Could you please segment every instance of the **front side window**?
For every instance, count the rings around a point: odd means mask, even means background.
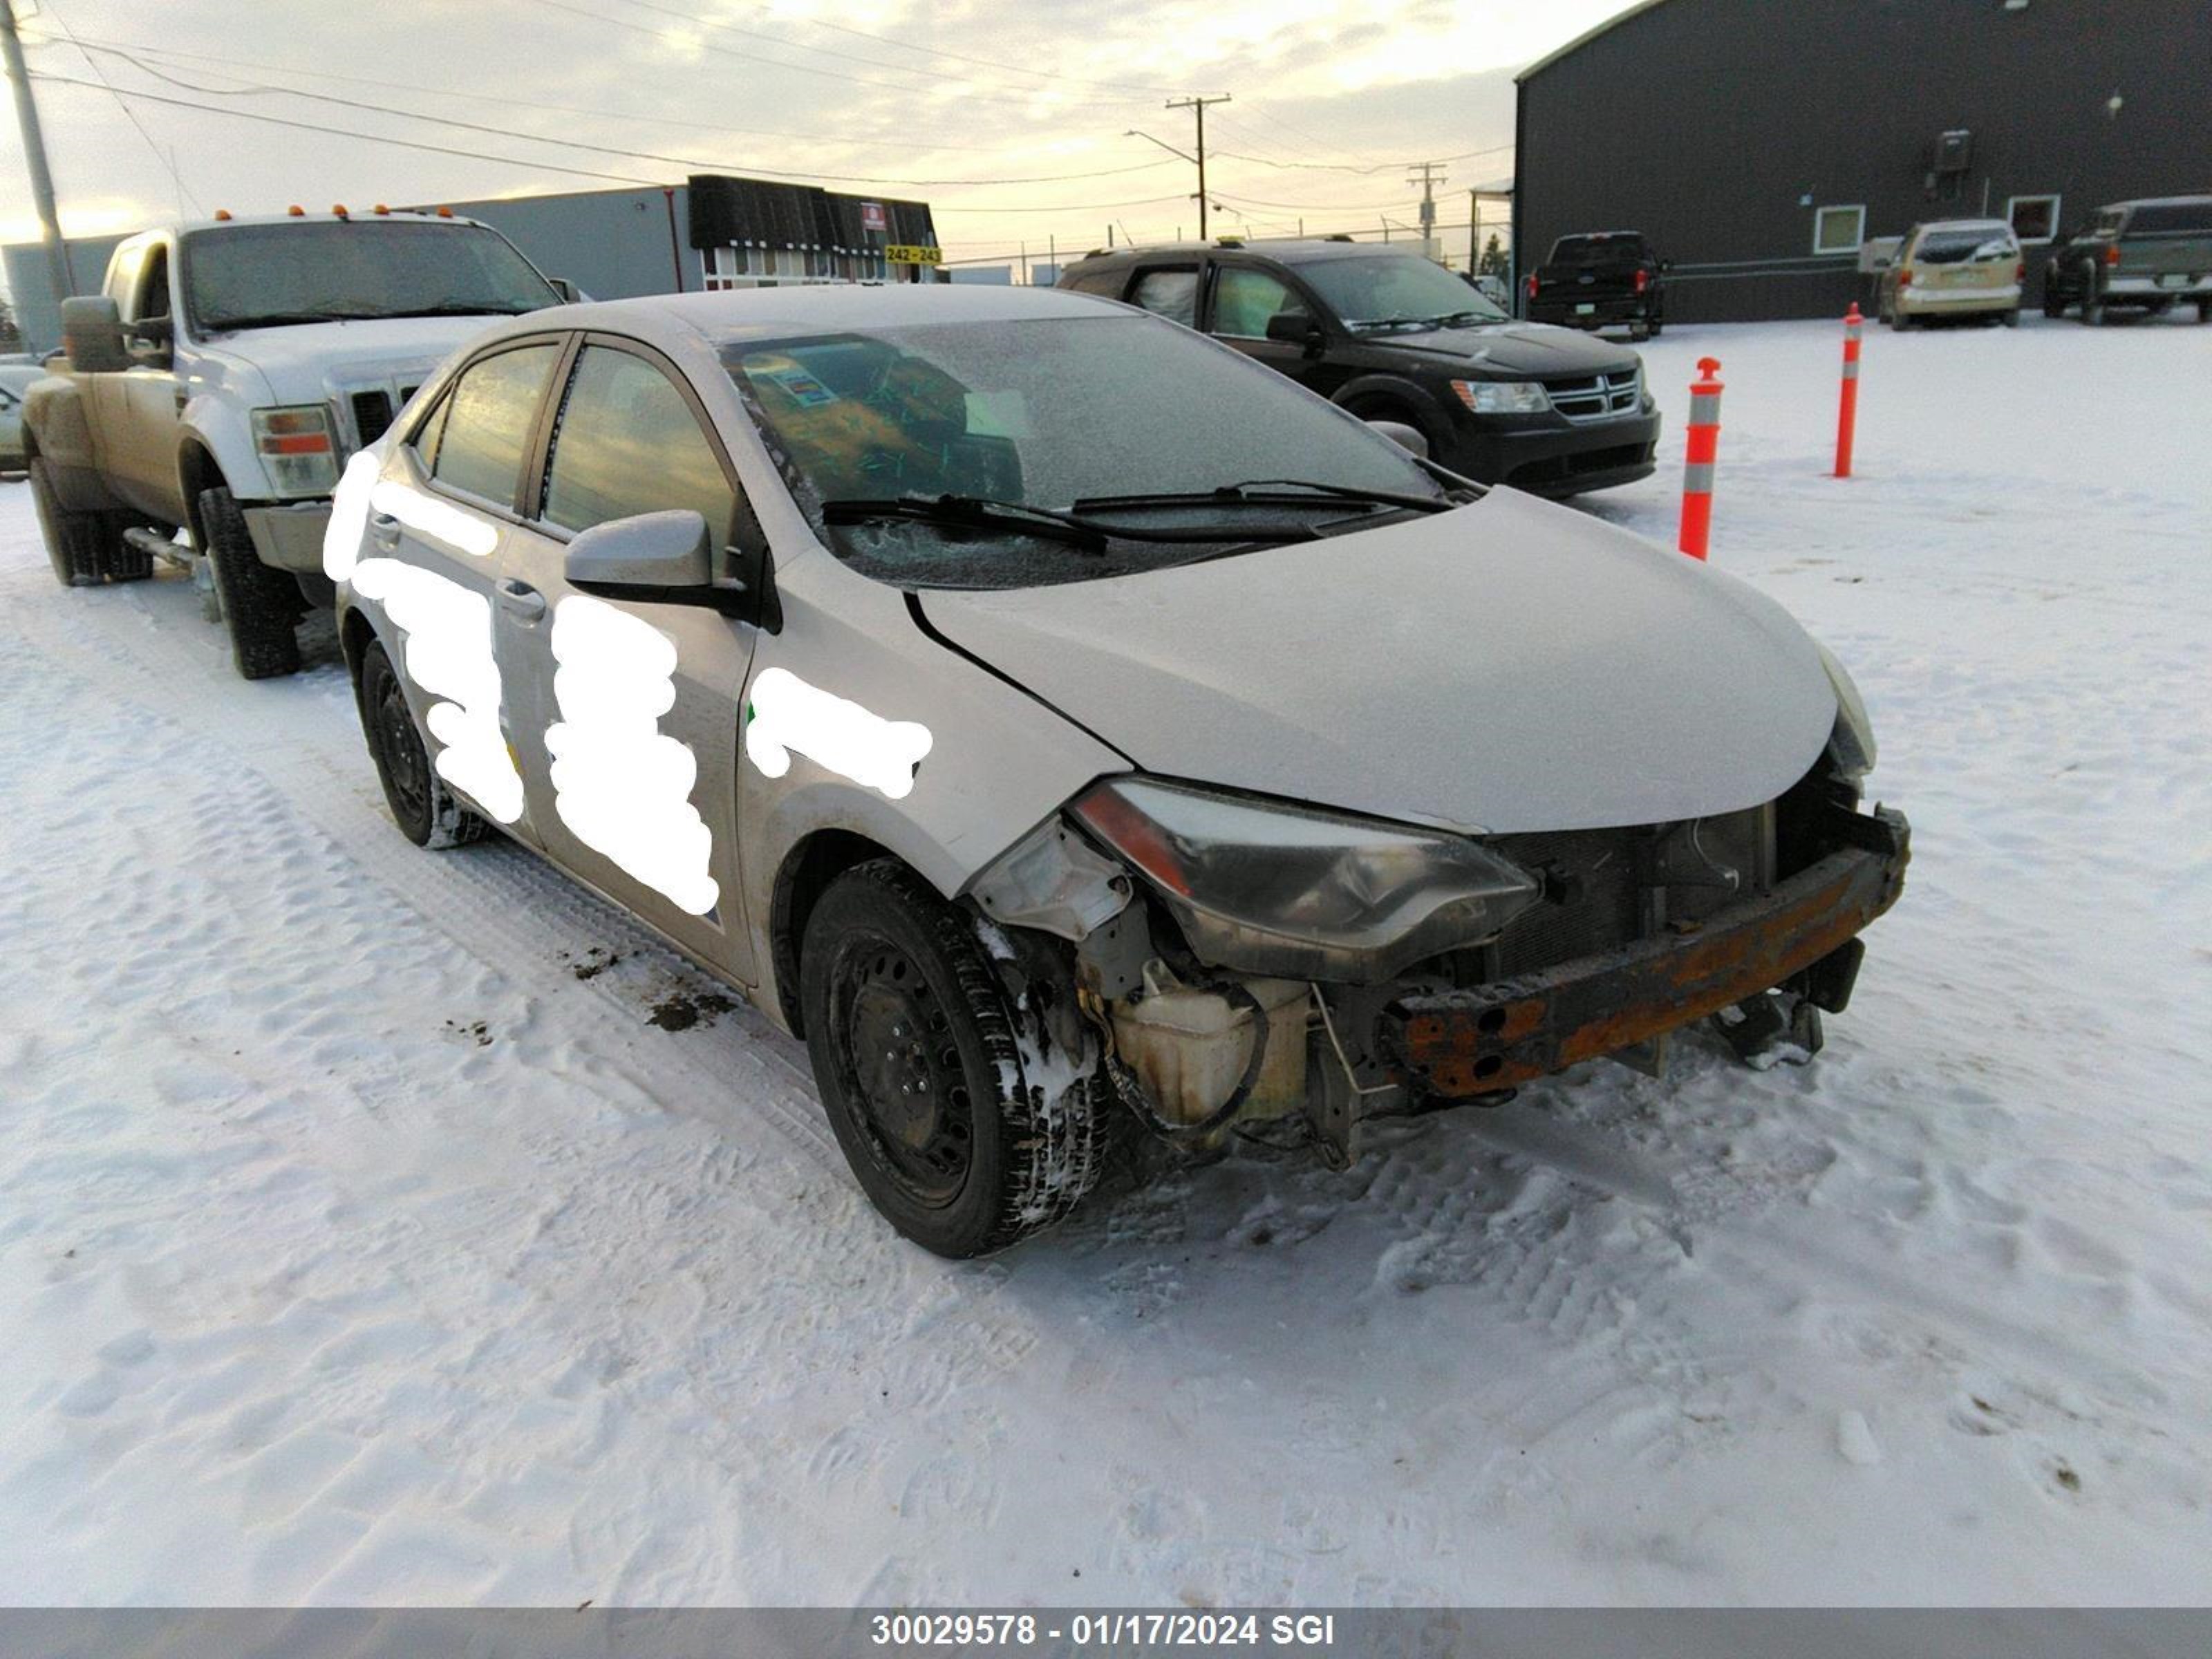
[[[1856,253],[1863,239],[1864,210],[1863,205],[1820,207],[1815,213],[1812,252],[1816,255]]]
[[[1215,288],[1213,333],[1236,338],[1265,338],[1268,319],[1285,311],[1302,311],[1305,308],[1286,283],[1261,269],[1229,265],[1219,270]]]
[[[1379,253],[1316,259],[1297,265],[1297,276],[1316,291],[1346,328],[1355,331],[1491,323],[1506,320],[1504,313],[1477,289],[1448,270],[1415,254]]]
[[[560,349],[550,342],[508,350],[479,361],[463,371],[445,404],[431,464],[432,476],[446,486],[506,507],[514,501],[532,423]]]
[[[471,224],[369,219],[230,225],[191,232],[182,240],[183,287],[198,327],[211,331],[335,320],[436,315],[512,315],[560,303],[560,297],[520,253],[495,231]]]
[[[687,508],[699,511],[708,525],[711,545],[720,548],[730,534],[736,499],[718,458],[685,398],[655,364],[626,352],[593,345],[580,354],[554,440],[543,514],[545,520],[573,532],[641,513]]]
[[[1198,272],[1194,268],[1146,271],[1129,296],[1130,303],[1187,327],[1195,327]]]
[[[891,328],[859,333],[730,343],[722,357],[804,509],[827,544],[862,573],[902,586],[1015,587],[1130,573],[1237,550],[1267,528],[1352,526],[1382,510],[1379,503],[1315,493],[1285,505],[1224,503],[1212,494],[1224,487],[1285,480],[1442,501],[1440,488],[1397,446],[1253,361],[1150,319],[1100,307],[1094,316]],[[939,505],[947,495],[1013,511],[1030,507],[1153,529],[1222,531],[1181,543],[1110,538],[1104,547],[1079,545],[1000,522],[981,527],[887,517],[853,522],[833,504]]]

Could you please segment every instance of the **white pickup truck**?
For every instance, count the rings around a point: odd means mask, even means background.
[[[155,556],[196,561],[227,624],[239,673],[250,679],[290,674],[301,665],[296,623],[310,607],[331,602],[320,556],[331,495],[349,454],[376,440],[440,360],[493,319],[560,304],[568,295],[489,226],[444,214],[307,215],[296,207],[283,217],[231,217],[150,230],[124,241],[112,254],[101,294],[64,301],[64,346],[24,395],[25,459],[55,574],[71,586],[143,578]]]

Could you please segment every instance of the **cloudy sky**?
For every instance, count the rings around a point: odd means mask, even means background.
[[[1130,129],[1188,150],[1192,116],[1162,106],[1194,92],[1233,98],[1207,112],[1210,196],[1224,208],[1212,229],[1273,234],[1410,224],[1419,197],[1405,164],[1440,161],[1440,225],[1468,223],[1466,188],[1510,177],[1514,70],[1626,6],[1621,0],[17,0],[66,234],[111,233],[173,214],[515,195],[679,180],[689,171],[733,171],[929,200],[950,258],[976,260],[1099,242],[1109,221],[1139,240],[1195,229],[1192,167]],[[33,240],[37,227],[13,123],[0,138],[0,240]]]

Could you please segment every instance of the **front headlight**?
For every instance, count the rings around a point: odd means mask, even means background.
[[[1452,834],[1275,802],[1260,802],[1143,777],[1122,776],[1099,783],[1072,805],[1072,816],[1144,877],[1181,924],[1194,952],[1212,964],[1270,976],[1370,982],[1388,979],[1411,962],[1486,940],[1540,896],[1538,880],[1469,839]]]
[[[256,448],[275,492],[281,495],[325,494],[335,489],[338,475],[336,441],[329,410],[322,404],[256,409],[251,414],[251,426]]]
[[[1852,678],[1837,658],[1825,647],[1815,643],[1837,698],[1838,714],[1832,742],[1836,750],[1838,766],[1844,775],[1856,780],[1874,769],[1876,757],[1875,740],[1864,702]]]
[[[1540,383],[1526,382],[1452,380],[1451,388],[1465,406],[1479,415],[1546,413],[1552,406],[1545,389]]]

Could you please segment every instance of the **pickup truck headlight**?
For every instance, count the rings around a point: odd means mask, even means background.
[[[1387,979],[1413,962],[1486,939],[1540,896],[1538,880],[1469,839],[1443,831],[1223,794],[1147,778],[1124,775],[1096,785],[1071,806],[1071,815],[1146,879],[1180,923],[1194,953],[1211,963],[1256,975],[1367,983]]]
[[[1845,775],[1856,780],[1872,769],[1877,758],[1875,740],[1863,700],[1850,674],[1830,650],[1815,643],[1837,697],[1838,714],[1832,744],[1836,750],[1838,763]]]
[[[1552,406],[1545,388],[1540,383],[1529,382],[1453,380],[1450,384],[1455,395],[1471,411],[1484,415],[1540,413],[1547,411]]]
[[[276,495],[325,495],[335,489],[338,474],[336,441],[329,410],[319,404],[257,409],[250,415],[252,436],[264,470]]]

